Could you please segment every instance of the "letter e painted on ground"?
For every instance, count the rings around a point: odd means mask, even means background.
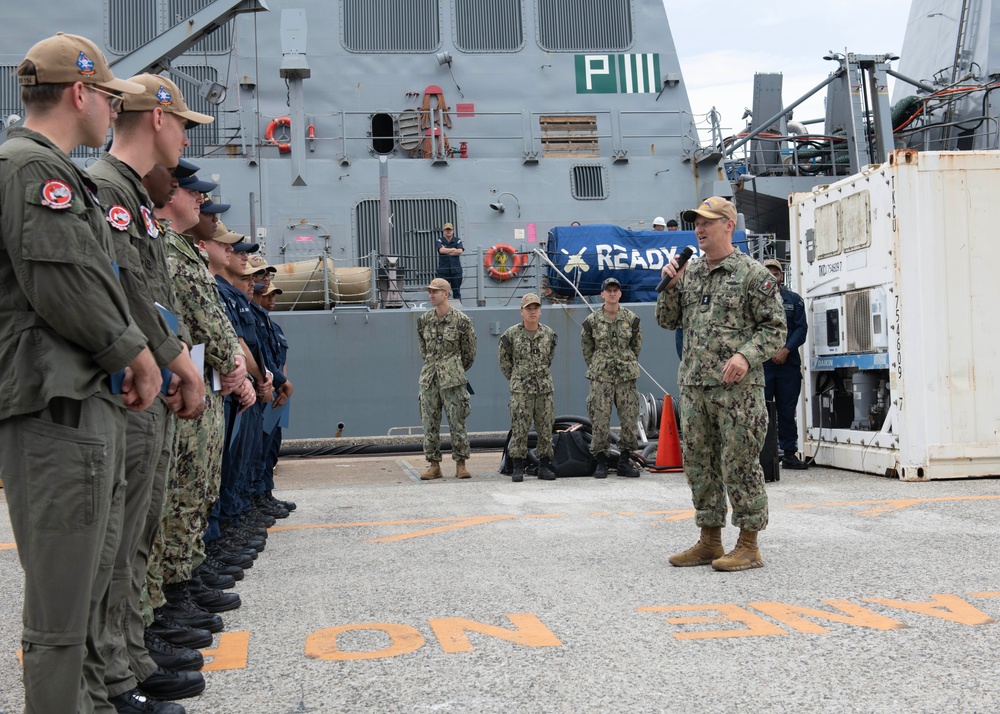
[[[883,598],[863,598],[863,600],[880,604],[888,607],[905,610],[967,625],[976,625],[989,624],[995,622],[988,615],[956,595],[944,594],[932,594],[933,601],[921,602],[913,602]]]
[[[716,604],[712,605],[653,606],[636,608],[640,612],[708,611],[721,613],[722,616],[710,617],[703,616],[693,617],[667,618],[668,623],[679,625],[730,622],[746,625],[746,629],[734,630],[721,630],[674,633],[675,639],[682,640],[781,635],[789,633],[757,615],[734,604]]]
[[[881,631],[907,628],[905,624],[879,614],[869,609],[842,599],[828,599],[821,601],[841,611],[840,613],[777,602],[752,602],[748,605],[785,625],[802,633],[817,634],[827,634],[830,630],[806,619],[806,617],[831,621],[854,626],[864,627]]]
[[[320,630],[309,635],[306,640],[305,655],[312,658],[333,661],[380,659],[398,656],[415,651],[424,645],[424,638],[416,629],[408,625],[393,623],[365,623],[344,625]],[[390,637],[391,642],[388,646],[378,650],[356,652],[340,650],[337,643],[338,636],[344,633],[362,630],[380,630]]]
[[[516,628],[512,630],[464,618],[439,618],[429,619],[429,623],[439,641],[444,652],[449,653],[471,652],[475,650],[468,638],[466,631],[474,632],[528,647],[561,647],[562,643],[537,617],[529,613],[514,613],[506,616]]]

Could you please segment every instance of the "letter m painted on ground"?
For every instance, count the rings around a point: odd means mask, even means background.
[[[618,93],[616,62],[613,55],[575,55],[577,94],[595,93]]]

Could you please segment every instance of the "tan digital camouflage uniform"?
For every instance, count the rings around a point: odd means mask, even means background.
[[[683,443],[684,470],[692,491],[697,526],[714,527],[725,525],[728,497],[733,509],[732,524],[749,531],[762,531],[768,523],[767,500],[759,458],[767,425],[762,364],[784,344],[786,325],[778,286],[771,273],[740,251],[735,251],[710,273],[706,260],[691,261],[677,288],[660,294],[655,311],[660,327],[684,330],[684,345],[678,378],[681,389],[680,414]],[[728,384],[723,383],[724,364],[738,352],[750,363],[750,370],[741,382]]]
[[[476,354],[477,342],[471,319],[454,308],[450,308],[441,320],[433,309],[418,318],[418,347],[424,362],[419,379],[419,395],[421,416],[424,432],[424,455],[429,462],[440,462],[442,458],[440,450],[440,425],[442,407],[447,415],[451,436],[452,456],[455,461],[465,461],[471,456],[465,422],[470,411],[466,372],[472,365]]]
[[[505,331],[499,342],[498,355],[501,371],[510,382],[510,395],[511,437],[509,451],[511,458],[524,459],[527,455],[528,434],[531,424],[535,424],[537,436],[537,454],[539,459],[553,457],[552,433],[555,417],[552,376],[550,368],[553,361],[558,335],[549,327],[540,323],[535,334],[531,335],[522,323],[511,327]]]
[[[640,372],[638,358],[642,344],[642,337],[639,316],[622,306],[613,319],[602,309],[590,314],[584,322],[581,338],[584,359],[588,367],[586,375],[590,382],[590,389],[587,401],[588,415],[592,423],[593,438],[590,451],[596,456],[610,451],[610,420],[612,407],[617,408],[621,427],[620,448],[633,451],[638,445],[638,431],[637,426],[639,411],[637,380]]]

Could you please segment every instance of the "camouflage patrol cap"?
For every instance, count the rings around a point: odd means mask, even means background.
[[[775,268],[779,270],[779,272],[784,273],[784,270],[780,262],[775,259],[771,258],[763,261],[763,267],[768,268]]]
[[[440,278],[434,278],[426,287],[427,290],[443,290],[450,293],[451,287],[447,280]]]
[[[134,82],[115,78],[105,55],[92,41],[80,36],[58,32],[55,36],[42,40],[31,47],[17,70],[19,86],[35,86],[41,84],[65,84],[79,82],[97,85],[110,90],[127,94],[141,94],[144,90],[143,86]],[[24,65],[30,60],[34,71],[29,73]]]
[[[541,302],[539,296],[534,293],[528,293],[521,298],[521,308],[527,307],[531,305],[537,305],[541,306]]]
[[[143,91],[136,95],[127,96],[119,113],[151,111],[159,107],[166,113],[174,114],[184,119],[188,125],[195,124],[203,125],[214,122],[214,117],[190,110],[187,105],[180,90],[174,82],[164,76],[149,74],[140,74],[128,80],[143,87]]]

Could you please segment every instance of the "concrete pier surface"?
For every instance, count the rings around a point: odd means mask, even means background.
[[[421,454],[281,459],[276,496],[296,501],[299,508],[273,528],[264,551],[236,588],[243,607],[223,615],[227,627],[206,651],[206,693],[181,702],[190,713],[419,712],[1000,712],[1000,572],[996,560],[1000,538],[1000,479],[908,483],[823,468],[783,472],[780,481],[769,484],[770,524],[759,540],[766,567],[738,573],[714,572],[710,567],[672,568],[665,559],[698,539],[684,474],[642,474],[641,478],[526,480],[518,485],[498,473],[499,451],[472,455],[473,480],[458,480],[447,455],[442,480],[420,483]],[[22,711],[18,657],[23,580],[5,506],[0,521],[0,713]],[[730,525],[723,533],[727,549],[734,545],[737,531]]]

